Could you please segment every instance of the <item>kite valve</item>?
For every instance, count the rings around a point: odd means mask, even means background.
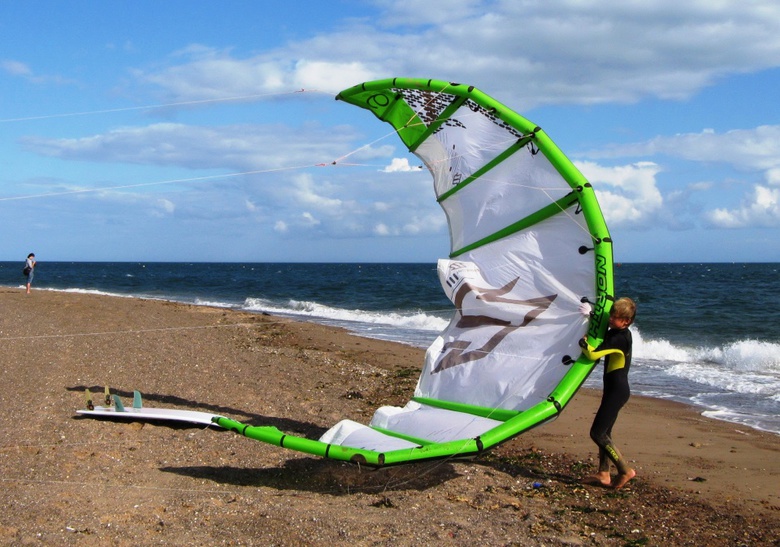
[[[591,305],[587,300],[588,299],[584,299],[579,306],[578,309],[581,314],[585,316],[591,316],[593,312],[593,309]]]

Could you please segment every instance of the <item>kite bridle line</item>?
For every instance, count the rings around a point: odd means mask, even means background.
[[[263,174],[316,167],[315,165],[306,165],[302,166],[284,167],[263,170],[257,170],[233,173],[176,179],[133,184],[121,185],[107,187],[89,188],[58,192],[17,196],[0,197],[0,201],[8,201],[49,197],[100,192],[144,187],[148,186],[216,180],[226,178],[230,178],[248,175]]]
[[[159,110],[167,108],[185,106],[194,106],[207,104],[233,102],[249,101],[254,99],[258,99],[306,93],[318,93],[329,94],[315,89],[313,90],[302,89],[293,91],[259,94],[221,98],[184,101],[152,105],[147,105],[131,107],[121,107],[110,109],[43,115],[13,118],[0,119],[0,123],[7,123],[42,120],[60,118],[84,116],[144,110]]]

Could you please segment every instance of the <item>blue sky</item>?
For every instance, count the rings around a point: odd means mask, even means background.
[[[408,0],[278,2],[273,1],[6,1],[0,6],[0,260],[20,260],[32,250],[40,260],[215,261],[433,261],[449,252],[445,215],[434,201],[430,174],[402,166],[415,163],[389,129],[366,112],[333,99],[339,91],[367,80],[399,76],[433,78],[475,85],[541,126],[594,184],[615,242],[615,259],[622,262],[665,262],[780,261],[780,5],[774,0],[740,2],[648,0],[488,1],[458,0],[424,3]]]

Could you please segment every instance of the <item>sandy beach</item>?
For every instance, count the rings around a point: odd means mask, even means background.
[[[424,351],[398,344],[356,337],[342,330],[270,316],[155,301],[35,290],[28,297],[21,288],[0,288],[0,346],[2,350],[2,477],[0,543],[7,545],[304,545],[327,544],[382,545],[702,545],[780,545],[780,436],[706,418],[689,406],[634,396],[623,411],[614,431],[615,441],[637,470],[637,477],[621,491],[581,485],[581,479],[594,471],[596,451],[587,433],[601,393],[582,389],[556,421],[533,430],[475,459],[430,462],[377,470],[316,458],[261,443],[212,427],[84,418],[75,413],[85,406],[85,388],[100,400],[105,384],[129,403],[136,388],[149,406],[214,412],[252,425],[273,425],[287,432],[314,438],[343,417],[366,423],[380,404],[404,405],[413,392]]]

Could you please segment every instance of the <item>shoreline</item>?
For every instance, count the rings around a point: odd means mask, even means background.
[[[68,289],[40,288],[41,291],[112,298],[134,299],[191,306],[211,308],[217,310],[226,310],[238,313],[246,313],[254,315],[271,315],[291,321],[317,325],[345,330],[351,334],[367,340],[382,342],[395,343],[424,351],[428,348],[403,341],[384,338],[380,336],[370,336],[365,333],[343,326],[338,326],[339,320],[330,320],[332,324],[328,324],[328,318],[309,318],[292,314],[248,310],[232,305],[219,305],[212,303],[200,303],[196,301],[180,300],[151,296],[143,296],[110,292],[93,289]],[[673,396],[665,397],[656,397],[639,393],[637,389],[633,389],[632,397],[643,397],[662,402],[672,402],[686,406],[705,418],[758,432],[780,436],[780,431],[775,431],[735,419],[721,416],[707,415],[707,413],[718,414],[718,410]],[[0,291],[7,289],[11,291],[15,289],[24,290],[24,284],[17,287],[0,285]],[[600,392],[600,387],[584,386],[580,390],[591,390]],[[422,367],[422,359],[418,365]]]
[[[16,288],[0,288],[0,337],[5,395],[0,403],[6,440],[0,450],[4,470],[0,542],[18,543],[39,540],[60,544],[146,544],[164,541],[175,544],[287,544],[345,541],[362,544],[460,543],[481,538],[483,543],[563,544],[621,544],[646,537],[650,544],[684,544],[685,533],[714,545],[734,544],[744,532],[755,541],[778,541],[780,506],[778,462],[780,436],[701,416],[691,405],[633,395],[615,426],[615,441],[639,474],[617,497],[612,490],[581,486],[578,480],[593,470],[596,451],[587,434],[601,392],[583,388],[555,421],[534,429],[473,460],[436,462],[374,471],[311,457],[210,428],[80,418],[74,412],[84,406],[84,389],[97,395],[107,383],[126,400],[138,388],[147,405],[216,412],[247,423],[273,425],[286,432],[313,437],[344,417],[366,423],[380,404],[404,405],[414,390],[424,351],[411,346],[361,337],[337,328],[249,312],[154,300],[35,290],[29,297]]]

